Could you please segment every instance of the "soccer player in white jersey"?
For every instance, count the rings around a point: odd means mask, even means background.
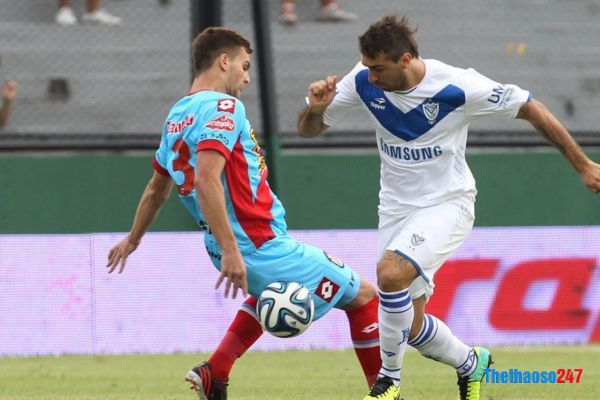
[[[526,120],[559,149],[579,174],[586,187],[594,193],[600,192],[600,165],[590,160],[556,118],[539,101],[532,99],[531,94],[515,85],[500,84],[471,69],[456,68],[438,61],[420,58],[413,30],[405,17],[387,16],[370,26],[359,39],[362,60],[338,84],[336,75],[310,84],[306,108],[300,111],[298,122],[299,135],[313,138],[341,120],[351,111],[361,108],[366,110],[375,125],[381,164],[377,277],[380,297],[379,320],[382,367],[378,379],[364,399],[399,399],[400,374],[405,347],[408,343],[425,356],[456,368],[459,388],[459,399],[480,399],[480,383],[491,360],[490,351],[481,347],[471,348],[456,338],[443,322],[425,312],[425,304],[433,292],[435,274],[444,262],[464,241],[471,230],[474,220],[475,182],[465,160],[465,148],[469,123],[487,116],[501,116]]]

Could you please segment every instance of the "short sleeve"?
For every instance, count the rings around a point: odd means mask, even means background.
[[[333,126],[342,120],[349,112],[358,108],[361,106],[361,100],[356,90],[356,85],[355,78],[357,73],[361,70],[365,68],[362,63],[358,63],[351,72],[344,76],[336,86],[336,95],[331,104],[327,107],[323,116],[323,123],[329,126]]]
[[[160,143],[153,160],[153,168],[160,174],[166,176],[170,176],[166,166],[167,164],[167,149],[163,133],[163,138]]]
[[[214,102],[209,103],[203,113],[203,118],[195,127],[195,133],[197,140],[197,151],[210,150],[216,150],[229,160],[230,154],[242,131],[247,122],[246,117],[245,108],[242,102],[234,98],[227,97],[219,99]]]
[[[528,102],[531,98],[530,92],[522,89],[519,86],[511,84],[502,84],[484,76],[473,69],[467,69],[463,77],[466,96],[466,105],[465,109],[469,118],[473,120],[488,116],[498,116],[511,118],[515,118],[522,105]]]

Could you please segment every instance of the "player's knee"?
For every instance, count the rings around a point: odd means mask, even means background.
[[[368,303],[377,297],[377,290],[372,284],[365,280],[361,278],[361,283],[359,291],[357,295],[351,303],[347,305],[344,309],[347,310],[360,307]]]
[[[359,295],[363,304],[365,304],[377,297],[377,291],[375,287],[369,282],[364,279],[361,278],[361,283],[359,291]]]
[[[399,255],[388,251],[379,262],[377,266],[377,276],[379,288],[384,291],[396,291],[408,288],[418,274],[410,262]]]

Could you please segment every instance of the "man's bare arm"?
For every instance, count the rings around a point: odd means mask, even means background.
[[[297,127],[298,132],[301,137],[309,138],[318,136],[325,131],[329,127],[323,123],[323,114],[319,113],[311,112],[309,108],[307,107],[299,111]]]
[[[109,251],[107,268],[111,274],[120,263],[119,273],[123,272],[127,258],[139,245],[144,234],[154,221],[162,207],[169,197],[174,183],[170,177],[164,176],[155,171],[152,177],[141,196],[131,229],[128,235],[118,244]]]
[[[226,209],[224,188],[221,182],[221,176],[226,160],[220,153],[214,150],[204,150],[199,153],[194,184],[198,197],[199,205],[212,233],[222,251],[221,266],[221,273],[216,284],[216,289],[225,280],[225,297],[227,297],[233,283],[233,299],[237,296],[238,289],[242,289],[243,294],[247,295],[247,288],[246,269],[227,215]]]
[[[323,115],[328,105],[332,102],[336,92],[336,86],[337,76],[328,76],[326,79],[314,82],[309,85],[309,89],[307,97],[308,103],[307,107],[299,111],[297,126],[299,136],[308,138],[317,136],[324,132],[329,127],[323,121]]]
[[[591,191],[596,193],[600,193],[600,165],[590,160],[566,129],[552,113],[540,102],[536,100],[532,100],[522,106],[517,115],[517,118],[526,120],[532,124],[540,134],[541,134],[555,146],[565,157],[579,174],[586,187]]]

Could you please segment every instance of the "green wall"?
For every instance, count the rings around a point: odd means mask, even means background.
[[[477,182],[476,226],[588,225],[600,225],[600,196],[587,191],[576,173],[558,152],[550,150],[546,152],[502,152],[468,153],[467,160]],[[379,161],[377,155],[349,155],[307,156],[298,155],[284,157],[280,178],[281,197],[288,212],[289,225],[296,229],[323,228],[351,228],[376,227],[379,179]],[[600,151],[587,152],[593,159],[600,162]]]
[[[0,233],[65,233],[119,231],[128,231],[140,195],[152,173],[152,152],[141,155],[108,154],[72,155],[42,157],[15,155],[0,155]],[[467,159],[476,178],[479,191],[476,210],[478,226],[575,225],[600,225],[600,195],[594,195],[584,188],[577,175],[558,152],[515,152],[471,153]],[[379,171],[377,154],[346,155],[312,154],[282,154],[279,159],[279,194],[287,210],[288,226],[292,229],[375,228]],[[154,225],[153,230],[166,231],[196,229],[174,194]],[[600,162],[600,151],[588,152],[593,159]]]
[[[91,155],[36,157],[6,156],[0,158],[0,232],[27,233],[66,233],[128,231],[141,193],[153,173],[151,162],[153,154],[149,154],[140,156],[110,155]],[[156,224],[156,230],[183,230],[194,229],[194,225],[183,208],[177,202],[176,196],[173,195]]]

